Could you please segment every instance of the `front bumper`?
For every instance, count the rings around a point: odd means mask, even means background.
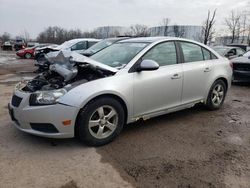
[[[24,57],[24,53],[16,53],[17,56],[23,58]]]
[[[29,100],[30,94],[19,91],[15,91],[14,95],[22,99],[19,105],[15,104],[13,106],[13,100],[8,106],[10,115],[12,120],[15,124],[16,128],[24,132],[39,136],[53,138],[70,138],[74,137],[74,133],[75,121],[79,110],[78,108],[62,104],[49,105],[39,106],[29,106]],[[64,120],[71,120],[71,124],[66,126],[62,124]],[[49,126],[50,125],[49,129],[43,129]],[[52,130],[51,127],[55,127]]]

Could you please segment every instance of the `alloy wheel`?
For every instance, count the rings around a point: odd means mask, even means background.
[[[106,105],[104,106],[102,106],[96,109],[92,115],[91,115],[89,120],[88,127],[90,134],[94,137],[98,139],[103,139],[108,137],[114,132],[117,127],[118,121],[118,114],[114,108],[110,106]]]
[[[217,84],[217,86],[216,84],[212,92],[212,97],[211,95],[212,99],[212,103],[216,106],[219,106],[222,102],[224,98],[224,88],[221,84]]]

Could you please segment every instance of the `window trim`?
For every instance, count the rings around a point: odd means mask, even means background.
[[[177,60],[176,64],[171,64],[174,65],[181,64],[180,50],[178,46],[177,47],[177,42],[179,41],[173,40],[166,40],[168,41],[163,41],[158,43],[154,45],[143,54],[133,65],[129,70],[128,73],[138,72],[136,70],[136,69],[138,66],[142,61],[142,57],[155,47],[158,45],[163,44],[161,43],[173,42],[176,50],[176,60]],[[165,66],[160,66],[159,68],[167,66],[172,66],[170,65],[163,65]]]

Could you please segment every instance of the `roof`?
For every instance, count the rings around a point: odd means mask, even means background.
[[[232,46],[214,46],[211,48],[222,48],[227,49],[238,48],[240,47]]]
[[[88,38],[79,38],[75,39],[72,39],[68,41],[74,42],[87,41],[92,41],[96,42],[100,41],[100,39]]]
[[[123,42],[140,42],[151,43],[163,40],[184,40],[188,41],[187,39],[174,37],[167,37],[161,36],[163,37],[143,37],[133,38],[120,41]]]

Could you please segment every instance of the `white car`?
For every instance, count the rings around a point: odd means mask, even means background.
[[[56,46],[49,46],[42,48],[36,49],[34,55],[36,60],[39,61],[44,58],[44,55],[50,52],[57,51],[65,50],[74,51],[81,54],[82,53],[87,49],[101,40],[97,39],[91,38],[77,38],[79,39],[74,39],[67,41],[66,41],[60,45]]]
[[[91,56],[91,59],[73,52],[65,54],[61,52],[53,59],[55,63],[51,66],[49,71],[42,74],[27,83],[18,83],[9,106],[9,111],[12,119],[19,130],[36,135],[54,138],[69,138],[77,135],[81,140],[90,145],[98,146],[111,142],[121,131],[124,125],[142,119],[146,119],[191,107],[198,103],[202,103],[212,110],[219,109],[223,104],[227,91],[231,86],[232,68],[228,60],[206,46],[197,42],[178,38],[150,37],[123,40],[112,45]]]

